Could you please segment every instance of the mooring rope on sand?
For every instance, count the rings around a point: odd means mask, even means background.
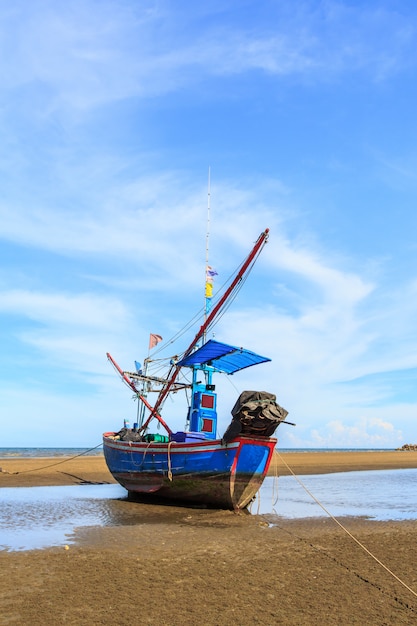
[[[402,580],[389,568],[382,562],[363,544],[323,505],[310,491],[303,483],[286,462],[278,451],[276,450],[276,454],[291,474],[306,492],[323,510],[353,541],[398,582],[412,594],[417,598],[417,593]]]
[[[33,468],[32,469],[24,470],[16,472],[11,472],[0,468],[0,472],[8,474],[13,475],[23,474],[31,472],[38,471],[50,468],[73,460],[74,459],[84,455],[102,446],[102,442],[96,446],[69,458],[64,459],[45,466]],[[29,456],[25,458],[30,458]]]

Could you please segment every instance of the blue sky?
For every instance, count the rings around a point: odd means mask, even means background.
[[[100,443],[102,431],[119,429],[124,418],[134,419],[135,403],[106,360],[108,350],[126,370],[146,356],[150,331],[171,339],[203,306],[208,168],[211,174],[210,262],[219,273],[215,285],[220,286],[241,262],[262,230],[269,226],[271,238],[238,298],[216,328],[216,339],[240,345],[271,357],[273,361],[219,382],[219,428],[226,428],[237,393],[248,388],[274,392],[296,426],[279,428],[280,447],[394,447],[417,442],[417,92],[417,7],[413,1],[217,1],[198,3],[187,1],[79,0],[18,0],[0,5],[1,52],[0,59],[0,315],[1,325],[0,396],[1,446],[93,446]],[[175,429],[183,428],[185,415],[177,400],[166,402],[164,415]],[[161,357],[188,347],[186,337],[173,348],[169,343]]]

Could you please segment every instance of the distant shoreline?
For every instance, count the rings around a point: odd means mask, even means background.
[[[392,450],[334,451],[312,451],[304,453],[296,452],[281,452],[277,448],[270,466],[269,475],[291,475],[291,470],[297,475],[310,474],[319,474],[354,471],[363,471],[417,468],[417,451]]]
[[[14,457],[0,458],[0,488],[17,487],[73,485],[87,482],[102,483],[116,483],[107,468],[103,455],[84,456],[74,457]],[[390,451],[324,451],[282,452],[276,449],[269,471],[269,476],[316,474],[342,472],[417,468],[417,451],[394,450]]]

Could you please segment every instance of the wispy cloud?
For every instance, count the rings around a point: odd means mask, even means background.
[[[35,321],[45,323],[55,323],[76,326],[111,328],[117,323],[125,324],[129,322],[129,316],[125,306],[118,300],[91,294],[40,293],[16,290],[0,293],[0,312],[23,316]]]
[[[385,8],[374,9],[332,2],[315,7],[308,2],[298,4],[295,12],[292,3],[268,4],[264,19],[256,27],[237,21],[234,11],[226,6],[222,13],[222,25],[207,12],[205,21],[191,7],[182,32],[177,21],[182,14],[181,7],[169,2],[158,3],[102,2],[99,13],[95,2],[73,2],[69,5],[35,1],[30,4],[18,2],[2,14],[4,40],[10,54],[4,56],[0,68],[2,90],[15,90],[16,100],[23,86],[30,91],[35,82],[43,88],[43,97],[30,101],[32,112],[43,116],[59,108],[86,111],[104,104],[128,98],[160,95],[181,89],[188,83],[197,83],[213,74],[231,75],[256,70],[279,76],[300,75],[321,80],[331,75],[363,69],[380,78],[410,64],[410,49],[415,43],[416,33],[405,15]],[[213,15],[218,17],[219,7],[213,6]]]

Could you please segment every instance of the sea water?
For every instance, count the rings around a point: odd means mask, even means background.
[[[266,479],[250,509],[252,514],[262,515],[268,523],[273,525],[284,519],[319,517],[331,515],[339,519],[345,516],[361,516],[374,520],[408,520],[417,519],[417,469],[350,472],[318,475],[270,477]],[[76,541],[75,529],[94,526],[119,526],[141,523],[140,504],[134,504],[135,515],[132,515],[132,504],[127,499],[127,492],[118,484],[88,485],[83,485],[0,489],[0,550],[25,550],[61,546]]]
[[[91,449],[81,448],[68,448],[44,447],[24,448],[0,447],[0,459],[27,458],[40,458],[63,457],[90,456],[103,455],[102,444],[100,444]]]
[[[379,521],[417,519],[417,469],[355,471],[316,475],[272,477],[266,478],[251,508],[252,513],[271,516],[291,519],[330,516],[338,517],[351,516],[360,516]]]

